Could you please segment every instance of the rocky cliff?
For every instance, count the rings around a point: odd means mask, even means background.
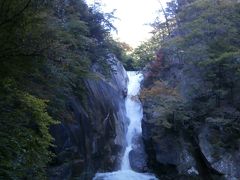
[[[221,106],[215,105],[211,106],[208,97],[198,95],[206,91],[204,81],[201,76],[201,69],[193,65],[181,64],[176,59],[166,66],[159,68],[162,71],[154,71],[157,61],[153,62],[150,68],[145,68],[145,78],[141,98],[143,103],[144,117],[142,121],[143,137],[146,151],[148,155],[148,165],[160,178],[169,179],[235,179],[239,179],[239,150],[240,146],[239,141],[238,125],[239,112],[236,105],[227,103],[225,99],[221,99]]]
[[[120,158],[125,147],[125,136],[127,124],[127,120],[125,110],[125,98],[128,78],[124,68],[120,62],[113,56],[111,56],[109,62],[110,63],[113,71],[108,77],[104,76],[101,72],[101,66],[96,64],[92,68],[97,77],[83,80],[81,86],[85,87],[86,97],[82,100],[75,96],[70,96],[67,103],[69,116],[72,116],[72,122],[63,122],[51,128],[51,133],[55,139],[53,151],[55,152],[56,156],[55,160],[50,169],[50,179],[67,179],[77,177],[90,180],[96,171],[113,171],[119,166]]]

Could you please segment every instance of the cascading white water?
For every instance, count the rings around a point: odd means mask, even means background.
[[[138,72],[133,71],[129,71],[128,74],[129,79],[128,88],[128,95],[125,103],[127,115],[130,121],[126,135],[127,145],[122,161],[121,170],[115,172],[103,173],[97,173],[93,180],[156,180],[158,179],[154,176],[150,174],[146,173],[138,173],[132,170],[131,169],[129,161],[129,153],[132,149],[133,142],[132,142],[134,135],[139,134],[140,134],[142,130],[141,127],[141,122],[143,114],[142,110],[142,106],[137,96],[140,90],[140,84],[143,78],[142,74]]]
[[[138,73],[133,71],[129,71],[128,74],[129,79],[128,90],[128,95],[125,104],[127,115],[130,121],[128,128],[127,135],[126,133],[127,146],[122,160],[122,164],[121,169],[123,170],[127,170],[131,169],[129,161],[129,153],[132,149],[132,142],[134,135],[139,134],[140,134],[142,130],[141,127],[141,122],[143,114],[142,110],[142,106],[137,96],[140,90],[140,82],[142,81],[143,77],[141,73]]]

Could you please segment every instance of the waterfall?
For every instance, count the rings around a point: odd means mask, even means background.
[[[132,149],[133,143],[133,139],[136,134],[140,134],[142,130],[141,129],[141,122],[143,114],[142,110],[142,106],[137,96],[138,96],[140,89],[140,84],[143,79],[143,77],[141,73],[133,71],[129,71],[128,74],[129,79],[128,88],[128,95],[125,102],[127,117],[128,117],[130,122],[128,128],[126,136],[127,144],[127,145],[122,161],[121,170],[113,172],[103,173],[97,173],[93,180],[156,180],[158,179],[154,176],[150,174],[146,173],[138,173],[132,170],[130,166],[129,157],[129,153]]]
[[[129,79],[128,90],[128,95],[125,103],[127,115],[128,119],[129,117],[130,122],[126,136],[127,144],[127,146],[122,160],[122,164],[121,169],[123,170],[127,170],[131,169],[129,161],[129,153],[132,149],[132,143],[134,135],[142,133],[141,132],[141,122],[143,114],[141,104],[137,96],[140,90],[140,84],[143,78],[142,74],[133,71],[129,71],[128,74]]]

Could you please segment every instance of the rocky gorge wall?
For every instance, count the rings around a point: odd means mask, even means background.
[[[55,152],[56,156],[55,160],[51,166],[49,173],[50,179],[70,179],[76,177],[84,179],[91,179],[94,174],[98,171],[112,171],[119,167],[120,159],[126,144],[125,139],[125,135],[128,121],[126,117],[125,108],[125,100],[128,78],[125,70],[121,63],[113,56],[110,59],[113,72],[107,77],[102,74],[100,65],[93,66],[93,71],[96,75],[96,77],[84,80],[81,86],[85,86],[86,96],[84,101],[75,96],[69,97],[67,104],[69,111],[69,115],[72,116],[72,122],[63,122],[51,128],[51,133],[55,139],[53,151]]]
[[[144,116],[142,122],[143,138],[148,159],[148,167],[153,170],[160,178],[167,179],[227,179],[231,180],[240,178],[239,173],[239,150],[240,146],[238,138],[238,130],[232,127],[238,122],[239,112],[236,105],[230,105],[222,100],[221,107],[208,108],[207,100],[199,98],[197,94],[191,94],[192,87],[197,87],[199,92],[205,91],[203,81],[201,78],[199,69],[194,68],[192,65],[185,65],[177,63],[173,63],[166,67],[158,68],[161,70],[154,78],[149,76],[151,70],[146,68],[144,72],[145,76],[141,98],[143,104]]]

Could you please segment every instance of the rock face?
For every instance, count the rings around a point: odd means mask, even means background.
[[[235,104],[231,105],[224,98],[219,107],[215,105],[207,104],[208,99],[200,94],[207,94],[208,88],[204,89],[204,83],[199,74],[198,70],[193,67],[184,67],[179,64],[171,64],[169,67],[161,69],[161,73],[157,74],[154,78],[145,78],[143,85],[145,89],[142,93],[142,100],[144,113],[144,117],[142,123],[143,136],[148,162],[148,166],[162,179],[223,179],[232,180],[239,179],[240,155],[239,151],[240,147],[238,122],[240,116]],[[184,104],[176,98],[177,94],[183,99],[191,105],[190,109],[184,108]],[[194,94],[191,93],[193,87],[200,89]],[[161,81],[160,85],[155,82]],[[145,74],[149,74],[146,69]],[[150,95],[146,96],[146,91]]]
[[[127,88],[127,83],[128,79],[125,70],[120,62],[113,56],[110,59],[112,68],[114,71],[106,79],[99,69],[100,66],[93,67],[93,71],[97,74],[97,78],[95,78],[84,80],[81,86],[85,88],[86,96],[82,99],[75,96],[70,96],[67,105],[69,108],[69,113],[72,117],[72,122],[64,122],[51,128],[51,132],[55,140],[53,150],[57,156],[56,156],[55,161],[52,165],[49,172],[50,179],[67,179],[75,177],[85,179],[91,179],[96,171],[112,171],[118,167],[120,162],[120,157],[121,157],[126,144],[125,139],[125,134],[127,127],[127,120],[125,110],[125,92]]]
[[[143,119],[142,124],[143,137],[146,151],[148,159],[148,164],[149,168],[154,170],[154,171],[160,178],[167,179],[179,179],[182,177],[188,178],[192,178],[197,177],[199,173],[197,169],[197,164],[192,148],[193,148],[190,143],[190,139],[186,137],[182,134],[177,133],[177,132],[170,129],[157,124],[156,113],[146,113],[148,109],[148,105],[144,105],[145,110],[145,115]]]
[[[216,171],[220,174],[224,175],[226,179],[239,179],[240,177],[240,166],[239,168],[240,156],[239,150],[240,146],[240,142],[234,143],[235,147],[230,151],[228,150],[230,149],[224,142],[225,137],[221,134],[221,130],[216,126],[212,124],[212,125],[208,126],[204,126],[201,130],[198,136],[200,148],[203,155],[207,161],[208,166]]]
[[[133,140],[133,148],[130,152],[129,155],[129,159],[130,165],[133,170],[137,172],[146,172],[148,170],[147,165],[147,159],[146,161],[147,156],[145,152],[144,147],[142,136],[139,134],[140,135],[136,135]]]

